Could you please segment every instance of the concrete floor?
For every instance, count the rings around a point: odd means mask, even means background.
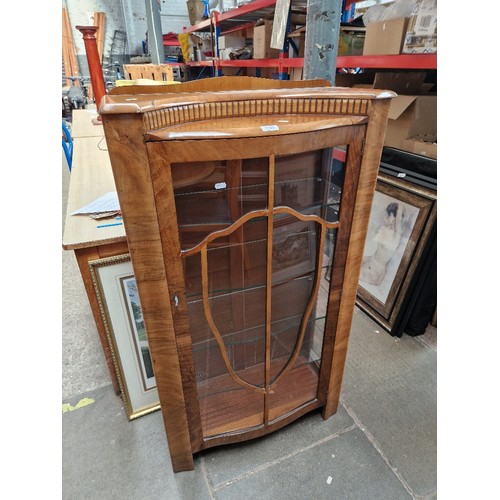
[[[63,274],[62,363],[62,496],[63,500],[164,499],[170,500],[241,499],[277,500],[330,499],[437,499],[437,464],[436,329],[430,326],[424,335],[417,337],[403,335],[401,339],[391,337],[360,310],[355,310],[339,409],[329,420],[323,421],[319,412],[309,414],[293,424],[269,436],[245,443],[220,447],[195,455],[195,471],[173,474],[161,413],[156,412],[129,422],[120,397],[115,394],[73,252],[62,251]],[[65,216],[69,173],[63,158],[63,225]]]

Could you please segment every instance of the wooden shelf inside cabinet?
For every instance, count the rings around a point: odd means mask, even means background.
[[[129,87],[130,95],[109,92],[100,108],[144,319],[174,472],[194,469],[193,454],[214,446],[251,439],[271,433],[319,407],[325,420],[337,412],[364,245],[375,188],[392,91],[334,88],[325,81],[281,81],[244,77],[223,77],[159,88],[149,95],[137,87]]]

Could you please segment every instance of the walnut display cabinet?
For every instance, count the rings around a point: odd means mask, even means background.
[[[213,446],[247,440],[272,432],[320,407],[325,420],[337,410],[366,232],[381,153],[391,92],[334,88],[324,81],[287,82],[239,77],[225,77],[165,87],[118,87],[104,98],[100,108],[148,338],[173,467],[177,471],[193,469],[193,453]]]

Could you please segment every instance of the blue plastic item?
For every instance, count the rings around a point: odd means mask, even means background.
[[[63,136],[62,139],[62,145],[68,165],[69,169],[71,173],[72,165],[73,143],[70,132],[63,120],[62,125]]]

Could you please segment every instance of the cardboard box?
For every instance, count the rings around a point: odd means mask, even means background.
[[[402,51],[404,53],[437,53],[437,5],[436,0],[418,0],[409,19],[404,45]]]
[[[246,41],[245,37],[241,36],[227,35],[218,37],[218,41],[219,49],[236,48],[241,48],[245,47]]]
[[[421,93],[426,76],[426,71],[417,71],[395,72],[390,71],[388,72],[377,72],[374,79],[373,86],[374,89],[378,89],[391,90],[395,92],[399,95],[416,95]]]
[[[403,72],[383,71],[385,72],[363,73],[355,75],[336,75],[335,85],[380,89],[381,90],[391,90],[395,92],[399,95],[419,95],[425,93],[426,85],[424,82],[426,77],[426,71],[407,71]],[[346,82],[344,83],[336,83],[338,82]],[[349,80],[351,83],[349,86]]]
[[[366,27],[366,35],[364,44],[363,55],[381,55],[400,54],[403,46],[407,29],[409,18],[398,18],[392,20],[369,23]]]
[[[410,96],[401,95],[392,99],[389,110],[389,116],[384,144],[386,146],[402,149],[405,140],[412,137],[431,135],[437,135],[437,96],[428,95]]]
[[[273,68],[248,68],[247,74],[250,76],[255,76],[259,75],[259,77],[270,79],[277,79],[278,77],[277,69]],[[250,70],[254,70],[253,72]]]
[[[277,49],[270,48],[270,43],[272,34],[273,22],[266,19],[262,24],[256,25],[254,28],[253,51],[253,59],[269,59],[278,58],[280,51]]]
[[[222,68],[223,76],[238,76],[242,73],[242,69],[241,68],[233,67],[224,67]],[[243,68],[243,72],[244,71],[248,68]],[[243,74],[242,76],[247,76]]]
[[[422,136],[410,138],[405,140],[401,149],[417,154],[435,159],[437,159],[437,135],[425,135],[427,136]]]

